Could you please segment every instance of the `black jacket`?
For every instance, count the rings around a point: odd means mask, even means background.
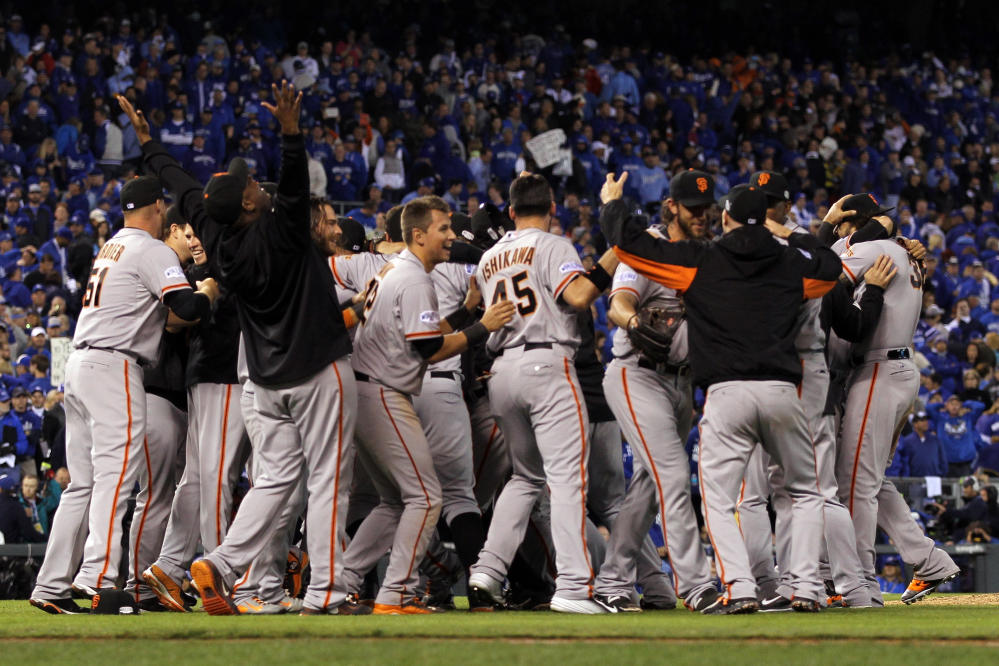
[[[333,362],[351,353],[351,345],[335,295],[334,282],[327,260],[313,244],[310,232],[309,180],[303,136],[282,135],[282,159],[274,207],[254,223],[240,229],[216,223],[204,211],[202,185],[182,168],[158,142],[150,141],[142,146],[146,166],[174,195],[183,218],[191,223],[219,274],[222,284],[236,295],[238,317],[245,344],[250,379],[264,386],[279,386],[297,383],[314,375]]]
[[[211,318],[201,321],[191,329],[186,377],[188,387],[201,383],[234,384],[238,383],[237,370],[238,347],[240,330],[235,296],[227,288],[223,288],[213,306]],[[187,269],[187,275],[192,284],[209,277],[218,277],[210,262],[199,266],[193,265]]]
[[[709,243],[694,241],[669,242],[646,233],[648,222],[644,215],[629,215],[626,205],[617,200],[606,206],[601,215],[601,225],[621,260],[646,277],[682,293],[688,318],[691,367],[695,384],[707,388],[716,383],[734,380],[776,380],[797,383],[801,380],[801,366],[794,342],[797,318],[803,299],[820,297],[831,289],[842,270],[839,258],[809,234],[793,234],[783,246],[763,227],[744,225]]]

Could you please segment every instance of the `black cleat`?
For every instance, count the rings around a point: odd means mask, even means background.
[[[716,589],[710,589],[703,593],[702,593],[695,603],[687,607],[694,612],[702,612],[706,609],[712,606],[719,601],[720,595]]]
[[[794,598],[791,602],[791,609],[796,612],[809,612],[816,613],[820,611],[821,607],[819,603],[815,600]]]
[[[89,611],[80,607],[71,599],[47,599],[33,598],[28,601],[33,606],[51,614],[85,614]]]
[[[719,614],[746,614],[756,612],[759,608],[759,603],[756,598],[748,597],[749,598],[724,599],[720,599],[714,604],[708,608],[701,612],[706,615]]]
[[[792,600],[786,598],[780,595],[777,595],[772,598],[766,599],[760,604],[760,612],[783,612],[792,610]]]
[[[638,613],[642,612],[642,607],[638,604],[634,603],[630,597],[626,595],[612,594],[614,595],[594,594],[593,599],[596,603],[608,612],[613,613]]]

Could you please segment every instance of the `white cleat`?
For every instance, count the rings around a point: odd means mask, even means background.
[[[563,613],[582,614],[602,614],[607,612],[602,606],[590,599],[579,600],[573,599],[567,599],[556,596],[551,598],[550,607],[552,611]]]

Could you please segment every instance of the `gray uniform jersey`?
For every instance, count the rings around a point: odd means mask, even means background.
[[[330,263],[336,284],[339,288],[356,294],[364,291],[369,281],[390,261],[399,255],[386,255],[363,252],[353,255],[332,257]]]
[[[413,347],[412,342],[441,336],[437,296],[431,279],[424,269],[422,262],[405,249],[393,262],[395,267],[383,276],[376,278],[369,291],[355,339],[352,365],[356,371],[366,374],[378,382],[404,393],[414,395],[420,393],[427,362]]]
[[[637,298],[639,308],[646,307],[659,307],[669,309],[676,309],[682,306],[682,300],[675,290],[652,281],[636,272],[630,267],[622,263],[617,268],[613,278],[611,298],[620,293],[629,293]],[[688,346],[687,322],[683,321],[677,330],[670,348],[669,364],[678,365],[687,362]],[[630,357],[635,351],[625,330],[619,327],[614,332],[612,352],[616,358]]]
[[[809,299],[802,304],[796,324],[797,332],[795,339],[795,347],[798,352],[822,352],[825,347],[826,337],[820,322],[820,316],[822,299]],[[793,222],[785,222],[785,227],[792,229],[794,233],[809,233],[807,229]]]
[[[572,279],[584,271],[578,256],[569,239],[532,228],[509,232],[480,259],[477,275],[485,304],[490,304],[499,298],[507,298],[517,305],[517,314],[510,323],[490,335],[487,347],[493,352],[530,343],[554,343],[576,348],[580,340],[575,321],[575,315],[569,307],[558,304],[558,298]]]
[[[76,348],[94,347],[114,350],[134,355],[146,363],[155,362],[166,320],[167,309],[162,303],[163,296],[171,292],[191,288],[181,268],[176,254],[167,246],[144,231],[125,227],[104,245],[94,262],[73,341]]]
[[[437,295],[439,311],[443,318],[461,308],[468,289],[469,279],[476,269],[475,265],[445,263],[436,265],[433,271],[429,274]],[[428,369],[432,371],[460,371],[461,363],[460,354],[433,364]]]
[[[877,325],[869,337],[855,346],[855,351],[861,354],[871,350],[894,349],[911,346],[913,337],[921,312],[923,278],[922,269],[902,245],[893,240],[877,240],[851,245],[842,256],[844,273],[856,284],[860,283],[866,271],[872,267],[881,254],[886,254],[891,258],[898,272],[885,291],[883,311]]]

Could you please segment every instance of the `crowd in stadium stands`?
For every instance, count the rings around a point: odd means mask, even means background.
[[[915,342],[923,372],[918,413],[903,434],[891,473],[903,476],[951,475],[999,469],[999,229],[995,214],[999,187],[999,96],[990,71],[966,59],[939,60],[929,52],[905,62],[891,54],[870,62],[794,61],[775,53],[695,56],[571,37],[558,25],[543,37],[462,42],[442,34],[431,50],[407,27],[395,43],[374,44],[367,33],[347,29],[332,37],[284,44],[220,31],[208,21],[198,37],[185,39],[161,16],[156,24],[122,16],[64,29],[53,24],[29,25],[13,14],[0,23],[0,285],[0,408],[3,433],[0,479],[42,539],[65,481],[61,392],[51,381],[51,340],[72,335],[92,257],[123,221],[117,200],[121,184],[139,169],[141,151],[134,131],[112,97],[121,92],[150,119],[153,134],[202,182],[241,155],[261,181],[278,177],[278,123],[262,105],[273,83],[287,78],[304,93],[303,111],[313,193],[345,204],[351,215],[375,233],[391,205],[433,192],[442,195],[455,210],[470,211],[487,201],[504,208],[508,184],[521,170],[538,168],[525,143],[543,132],[561,128],[573,158],[567,168],[542,170],[554,186],[559,205],[552,231],[571,237],[585,262],[602,252],[596,195],[606,173],[629,171],[626,195],[655,216],[675,171],[694,167],[713,174],[718,197],[760,169],[784,171],[792,187],[795,221],[814,230],[832,202],[845,193],[869,192],[891,207],[903,233],[927,245],[924,311]],[[595,308],[599,351],[608,357],[610,336],[603,302]]]

